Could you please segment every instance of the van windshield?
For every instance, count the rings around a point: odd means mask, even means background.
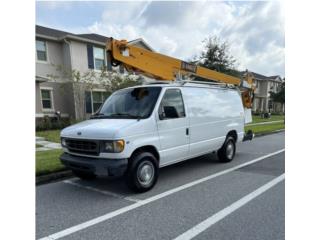
[[[128,89],[120,90],[111,95],[106,101],[101,108],[92,118],[116,118],[135,119],[148,118],[151,114],[158,97],[162,87],[139,87],[137,88],[132,88]]]

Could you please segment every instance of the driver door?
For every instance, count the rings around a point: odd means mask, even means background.
[[[189,135],[188,122],[182,95],[180,89],[171,88],[166,90],[161,101],[158,111],[158,118],[157,125],[161,148],[160,152],[161,158],[160,166],[168,165],[168,164],[182,160],[187,158],[189,153]]]

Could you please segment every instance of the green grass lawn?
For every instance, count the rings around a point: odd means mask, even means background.
[[[56,150],[40,151],[36,152],[36,176],[42,175],[50,173],[59,171],[65,169],[65,168],[61,163],[59,159],[60,155],[62,154],[62,150],[58,149],[60,150]]]
[[[259,116],[254,115],[252,116],[253,120],[252,118],[253,122],[251,123],[267,122],[271,121],[275,121],[284,120],[285,118],[285,116],[283,115],[271,115],[271,117],[267,119],[266,118],[262,118]]]
[[[261,125],[249,126],[245,126],[245,131],[246,131],[250,129],[256,134],[257,133],[263,134],[261,133],[266,133],[282,129],[286,128],[284,123],[271,123],[269,124]]]
[[[39,144],[36,144],[36,148],[39,148],[43,146]]]
[[[60,131],[62,130],[49,130],[45,131],[38,131],[36,132],[36,136],[40,137],[44,137],[45,139],[45,140],[53,142],[60,143]]]

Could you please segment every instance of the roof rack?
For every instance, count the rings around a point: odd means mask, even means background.
[[[207,85],[220,87],[229,88],[235,88],[237,87],[232,84],[220,83],[219,82],[205,81],[187,80],[181,80],[171,81],[159,80],[155,80],[150,82],[144,83],[143,84],[143,85],[147,85],[162,84],[180,84],[180,86],[184,86],[184,85],[189,83],[196,84]]]
[[[170,84],[175,82],[173,81],[168,81],[160,80],[156,80],[154,81],[143,83],[145,85],[162,84]]]
[[[188,83],[190,83],[206,85],[216,86],[228,88],[236,88],[233,84],[229,84],[216,82],[208,81],[202,81],[189,80],[185,80],[181,81],[181,83],[182,86]]]

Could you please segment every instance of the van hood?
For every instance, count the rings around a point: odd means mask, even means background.
[[[113,139],[116,133],[120,130],[137,123],[137,119],[90,119],[92,120],[87,120],[74,125],[70,126],[66,128],[61,131],[61,137],[65,137],[83,139]]]

